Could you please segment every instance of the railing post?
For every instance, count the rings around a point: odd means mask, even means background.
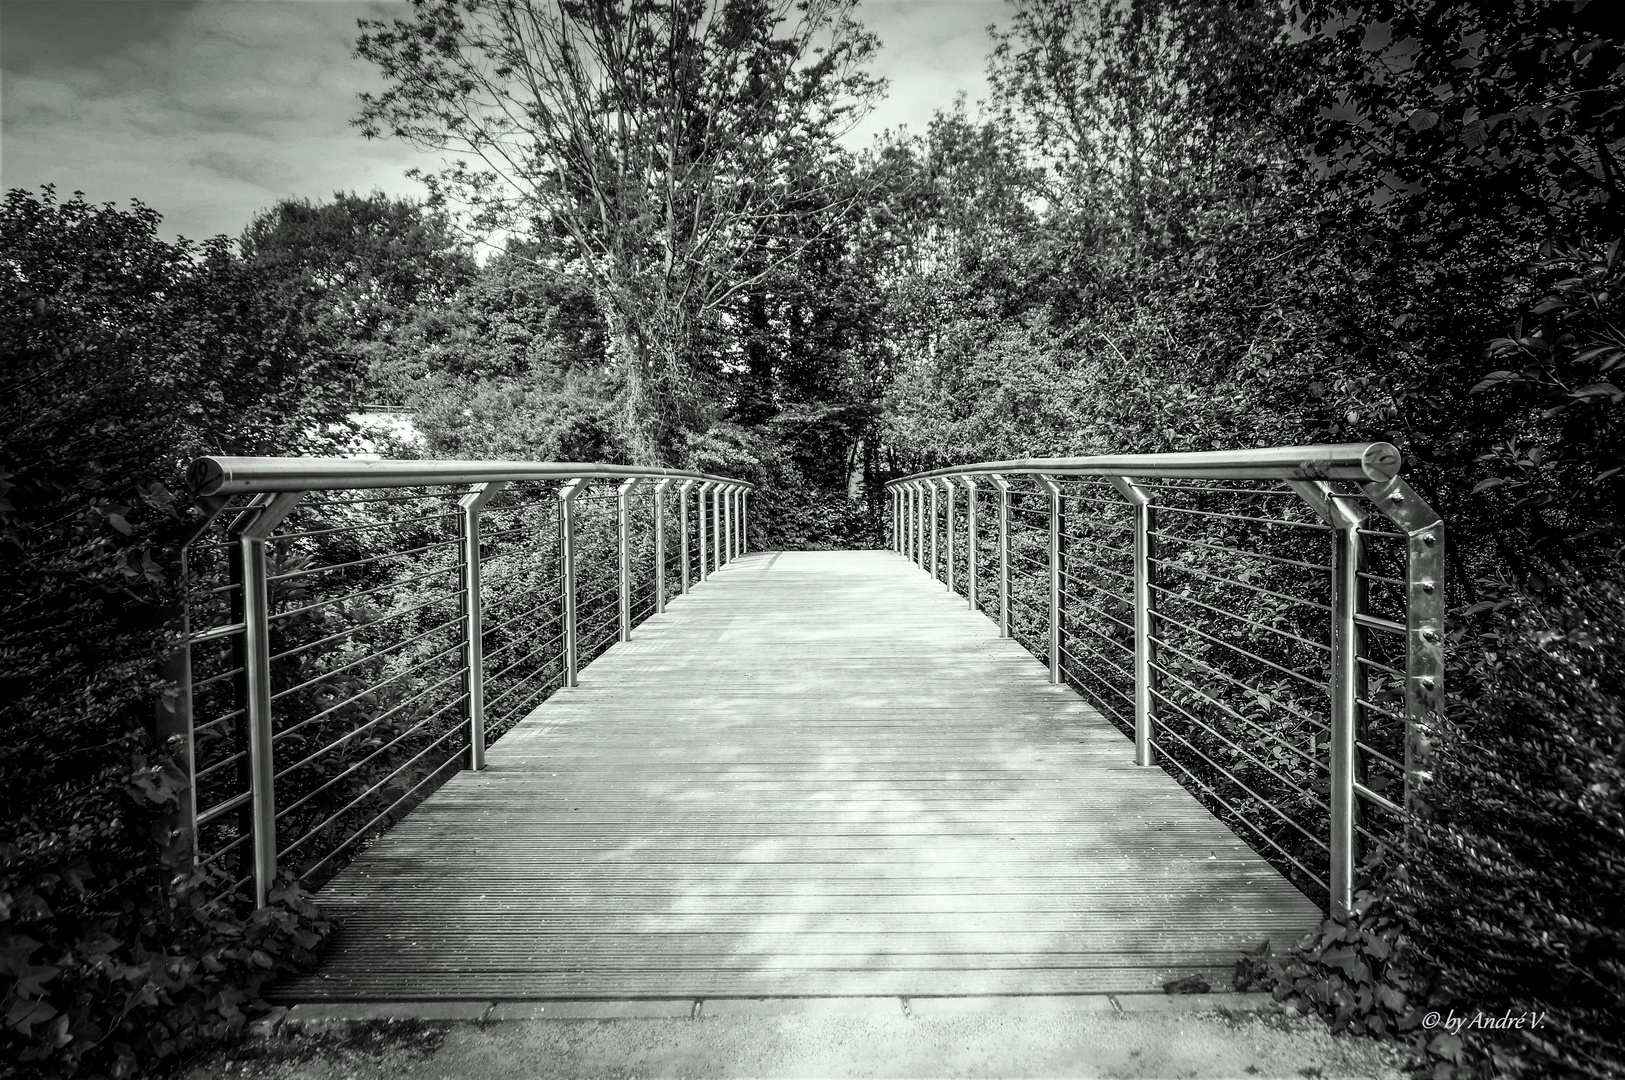
[[[230,527],[236,535],[244,629],[240,694],[244,703],[247,732],[250,803],[249,811],[252,833],[252,878],[256,908],[265,908],[276,873],[277,857],[269,630],[269,593],[265,551],[267,538],[297,504],[304,492],[294,491],[259,497]]]
[[[712,545],[718,548],[712,560],[712,571],[721,570],[722,559],[721,554],[721,499],[727,484],[716,484],[712,488]]]
[[[908,518],[908,545],[905,553],[909,560],[917,566],[923,566],[923,559],[921,555],[921,509],[916,483],[910,482],[906,487],[908,502],[907,510]]]
[[[944,505],[945,515],[944,525],[945,541],[945,584],[950,593],[955,592],[955,558],[954,527],[956,486],[951,478],[942,478],[942,483],[945,493]]]
[[[989,478],[999,489],[998,529],[999,583],[999,609],[998,624],[1000,637],[1007,638],[1011,636],[1010,615],[1011,584],[1009,532],[1011,484],[1001,475],[992,473]]]
[[[1049,494],[1049,641],[1048,655],[1051,683],[1060,683],[1062,679],[1060,655],[1061,619],[1061,595],[1060,488],[1052,476],[1035,473],[1035,478]]]
[[[926,506],[924,487],[920,482],[915,482],[912,486],[914,514],[914,563],[922,570],[926,569],[927,561],[926,526],[925,522]]]
[[[1155,581],[1155,510],[1147,492],[1128,478],[1112,475],[1109,480],[1134,510],[1134,675],[1135,761],[1141,767],[1155,764],[1154,729],[1156,704],[1155,697],[1155,597],[1152,587]]]
[[[686,479],[678,487],[680,542],[680,592],[685,595],[689,592],[690,576],[689,507],[688,500],[690,490],[698,482],[693,479]]]
[[[748,501],[750,494],[750,489],[742,489],[740,494],[739,511],[739,551],[741,555],[748,553],[749,549],[748,542],[748,524],[749,520],[748,507]]]
[[[1330,499],[1334,530],[1332,577],[1332,615],[1330,771],[1330,907],[1333,917],[1346,919],[1352,906],[1354,869],[1358,858],[1357,832],[1358,810],[1355,788],[1360,779],[1357,758],[1360,733],[1360,703],[1363,672],[1360,662],[1364,633],[1357,618],[1365,613],[1364,544],[1359,531],[1366,517],[1347,498],[1334,496]]]
[[[1432,737],[1435,723],[1443,708],[1444,659],[1443,654],[1445,604],[1443,591],[1445,530],[1439,515],[1402,479],[1396,476],[1385,483],[1361,484],[1373,504],[1406,533],[1406,637],[1404,807],[1415,818],[1425,819],[1429,811],[1420,791],[1431,776]]]
[[[577,608],[574,512],[574,501],[586,482],[578,477],[568,481],[560,487],[558,494],[560,513],[560,565],[565,671],[565,687],[577,687],[579,665],[579,645],[577,631]]]
[[[737,508],[737,487],[729,484],[725,489],[725,519],[726,533],[725,548],[727,561],[731,561],[738,556],[735,547],[736,535],[736,527],[734,518]]]
[[[707,560],[708,550],[706,521],[707,517],[707,495],[713,485],[710,480],[698,484],[696,499],[697,527],[697,552],[696,583],[702,583],[707,577]]]
[[[978,550],[977,521],[977,485],[974,479],[968,476],[961,479],[967,492],[967,593],[969,610],[978,611],[977,602]]]
[[[922,481],[915,484],[916,508],[916,540],[918,552],[916,560],[917,566],[923,570],[928,570],[928,533],[926,516],[928,508],[926,489]]]
[[[468,769],[476,772],[485,768],[485,725],[483,679],[483,618],[482,614],[480,524],[481,512],[487,501],[507,486],[505,482],[476,483],[460,500],[459,532],[462,574],[460,608],[464,622],[463,663],[463,687],[469,731]]]
[[[933,481],[930,485],[930,516],[929,521],[930,543],[930,564],[929,571],[934,580],[940,581],[940,565],[937,522],[939,505],[939,488]]]
[[[617,574],[620,641],[625,642],[631,640],[631,612],[630,495],[640,482],[637,478],[624,480],[617,491],[617,533],[618,547]]]
[[[654,525],[655,599],[654,612],[659,615],[665,611],[666,561],[665,492],[672,482],[670,477],[658,480],[652,487],[651,500]]]

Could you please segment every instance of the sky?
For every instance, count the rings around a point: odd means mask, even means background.
[[[288,196],[323,200],[339,189],[420,196],[422,188],[403,174],[414,165],[432,172],[441,160],[392,139],[367,141],[350,125],[359,92],[382,88],[371,64],[351,57],[357,19],[405,14],[408,4],[354,0],[0,0],[0,185],[7,189],[55,184],[60,198],[81,190],[89,200],[126,206],[135,198],[161,213],[166,238],[240,234],[255,213]],[[973,105],[986,95],[987,25],[1005,19],[1002,0],[863,0],[858,17],[883,43],[872,70],[891,81],[888,99],[845,139],[849,146],[866,146],[879,131],[904,125],[921,132],[936,109],[948,109],[961,91]]]

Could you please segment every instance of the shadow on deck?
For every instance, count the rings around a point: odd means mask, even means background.
[[[331,881],[318,899],[341,923],[318,972],[277,988],[285,1001],[858,995],[1046,994],[1159,991],[1163,982],[1195,973],[1224,988],[1239,948],[1295,939],[1318,924],[1321,912],[1160,769],[1135,767],[1131,743],[1069,688],[1049,684],[1044,665],[908,562],[889,551],[746,554],[653,616],[491,748],[485,772],[459,774]]]

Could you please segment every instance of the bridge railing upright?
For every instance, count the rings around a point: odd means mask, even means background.
[[[1337,914],[1348,912],[1361,849],[1399,842],[1429,773],[1429,738],[1443,694],[1444,523],[1399,475],[1400,454],[1387,442],[1212,452],[982,462],[925,472],[890,482],[892,544],[1048,665],[1051,681],[1069,683],[1133,738],[1137,764],[1162,764],[1251,845]]]
[[[306,884],[320,884],[361,844],[396,820],[457,770],[483,768],[485,748],[561,687],[573,686],[581,668],[746,548],[748,483],[702,473],[601,464],[211,457],[193,462],[188,480],[204,519],[181,555],[187,607],[164,734],[178,738],[189,783],[180,813],[199,863],[265,905],[282,869]]]

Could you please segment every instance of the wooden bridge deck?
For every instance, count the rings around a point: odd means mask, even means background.
[[[755,553],[733,562],[584,670],[579,688],[560,692],[491,748],[485,772],[460,774],[323,888],[318,899],[342,923],[318,972],[278,988],[284,1001],[1146,992],[1191,973],[1225,987],[1238,949],[1268,938],[1282,945],[1315,926],[1319,911],[1161,770],[1134,767],[1131,743],[1069,689],[1048,684],[1044,666],[906,561],[889,552]]]

